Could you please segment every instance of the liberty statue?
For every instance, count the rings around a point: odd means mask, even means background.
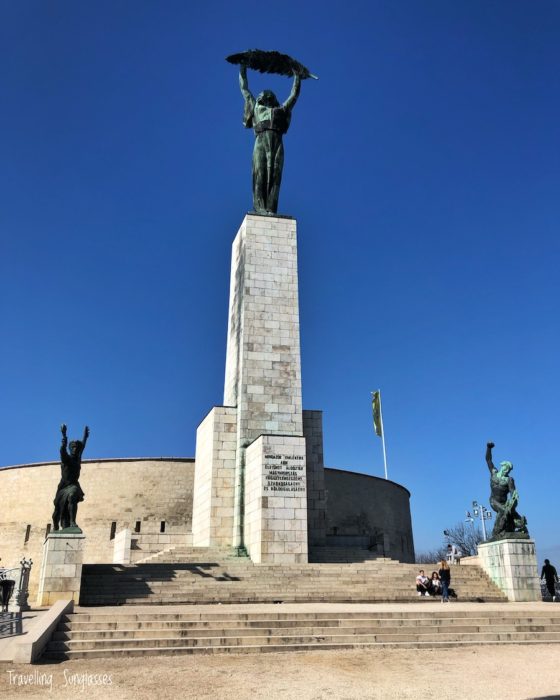
[[[287,133],[290,125],[292,112],[299,96],[302,78],[316,78],[303,65],[286,55],[273,51],[253,50],[230,56],[225,60],[240,65],[239,80],[241,92],[245,101],[243,123],[246,128],[253,128],[255,135],[252,163],[253,197],[253,208],[256,213],[266,215],[277,214],[279,193],[284,161],[283,135]],[[255,98],[249,89],[247,74],[248,67],[261,72],[274,73],[293,76],[292,90],[286,100],[281,105],[272,90],[264,90]]]

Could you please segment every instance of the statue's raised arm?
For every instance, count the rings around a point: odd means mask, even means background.
[[[240,89],[243,96],[245,100],[254,100],[253,96],[249,89],[248,83],[247,72],[247,66],[241,63],[239,70],[239,79]]]
[[[67,428],[66,424],[61,424],[61,432],[62,436],[60,450],[61,457],[68,456],[67,447],[68,443],[67,432]]]
[[[249,89],[247,75],[247,66],[241,63],[239,73],[239,83],[241,92],[244,100],[243,125],[247,128],[252,128],[254,124],[253,114],[255,105],[255,99]]]
[[[81,451],[82,453],[85,448],[90,432],[90,428],[86,425],[84,429],[84,434],[83,434]]]
[[[301,87],[301,78],[299,73],[294,73],[294,79],[291,91],[289,96],[283,104],[284,109],[291,111],[295,105],[299,96]]]
[[[493,463],[492,458],[492,450],[496,445],[492,442],[488,442],[486,450],[486,461],[491,475],[497,471]]]

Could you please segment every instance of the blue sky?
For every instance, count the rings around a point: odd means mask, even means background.
[[[421,1],[242,3],[101,1],[1,3],[0,218],[1,256],[0,465],[57,459],[59,423],[67,422],[72,436],[91,425],[87,457],[194,456],[195,429],[212,405],[222,402],[231,243],[245,212],[251,207],[250,168],[253,134],[241,127],[242,105],[235,68],[224,61],[225,55],[252,47],[281,50],[298,58],[321,78],[305,82],[285,142],[286,158],[279,210],[298,218],[304,407],[324,410],[326,465],[379,475],[383,474],[381,446],[371,427],[370,390],[382,388],[390,477],[410,489],[416,549],[439,545],[443,528],[461,520],[472,499],[487,500],[489,486],[483,451],[488,438],[496,442],[496,458],[512,460],[521,504],[540,555],[560,558],[557,512],[559,362],[560,83],[557,2]],[[249,74],[251,89],[274,88],[282,99],[290,90],[288,79]]]

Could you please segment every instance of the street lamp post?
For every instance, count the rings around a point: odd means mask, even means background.
[[[492,512],[483,505],[479,505],[477,501],[473,501],[472,504],[473,510],[472,514],[468,511],[466,512],[467,516],[466,521],[471,522],[474,530],[474,518],[480,518],[482,526],[483,534],[483,541],[487,541],[487,537],[486,526],[485,521],[492,519]]]

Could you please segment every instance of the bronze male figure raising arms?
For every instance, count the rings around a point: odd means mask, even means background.
[[[54,510],[52,518],[54,531],[58,531],[60,526],[64,529],[72,528],[80,531],[76,523],[78,503],[84,500],[84,493],[81,488],[79,482],[81,467],[81,458],[89,436],[89,427],[85,427],[82,440],[74,440],[70,442],[70,452],[67,451],[67,425],[61,424],[62,441],[60,449],[61,465],[61,477],[54,500]]]
[[[490,473],[490,485],[491,489],[490,504],[496,514],[496,518],[492,536],[492,540],[501,539],[512,533],[521,533],[528,536],[527,521],[525,517],[520,515],[516,509],[519,498],[515,483],[510,473],[513,468],[512,462],[506,461],[500,462],[500,468],[496,469],[492,460],[492,450],[495,445],[488,441],[486,451],[486,460]]]

